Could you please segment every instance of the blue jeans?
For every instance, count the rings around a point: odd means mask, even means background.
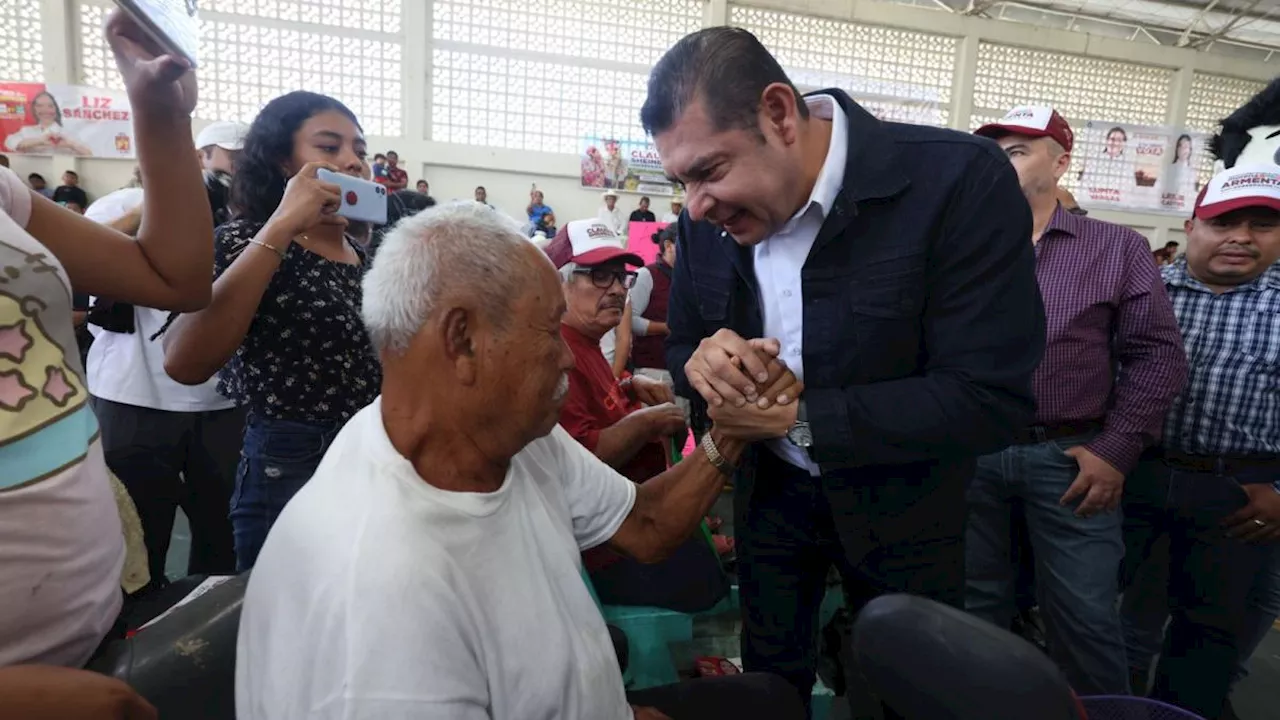
[[[1074,516],[1074,506],[1064,507],[1058,503],[1078,473],[1078,464],[1063,451],[1091,440],[1089,435],[1016,446],[979,458],[976,475],[968,491],[969,517],[966,539],[966,610],[1007,629],[1014,613],[1014,568],[1011,562],[1011,506],[1015,501],[1023,503],[1035,564],[1036,588],[1052,656],[1064,670],[1073,688],[1083,695],[1128,694],[1129,686],[1122,631],[1116,606],[1119,572],[1124,553],[1121,513],[1114,511],[1083,518]]]
[[[1250,478],[1183,469],[1159,459],[1144,459],[1128,478],[1125,490],[1125,536],[1128,558],[1124,572],[1124,586],[1135,589],[1125,600],[1125,617],[1155,618],[1142,621],[1145,631],[1131,627],[1126,633],[1130,646],[1151,646],[1150,636],[1160,637],[1166,615],[1170,620],[1150,696],[1209,718],[1219,717],[1238,672],[1245,637],[1255,631],[1258,619],[1247,620],[1250,590],[1263,574],[1272,548],[1244,543],[1227,537],[1220,521],[1248,502],[1241,482],[1270,482],[1270,478]],[[1137,651],[1129,659],[1139,675],[1144,671]],[[1167,541],[1167,555],[1160,553],[1158,543]]]
[[[1149,676],[1154,660],[1161,650],[1169,617],[1168,594],[1168,547],[1166,538],[1163,548],[1154,550],[1142,563],[1132,583],[1125,589],[1121,609],[1125,632],[1127,654],[1132,672],[1144,678]],[[1250,589],[1244,616],[1244,630],[1239,642],[1239,662],[1231,682],[1233,686],[1248,676],[1250,660],[1280,614],[1280,546],[1273,545],[1268,548],[1267,566],[1255,579]]]
[[[270,418],[250,412],[245,428],[243,445],[230,512],[234,536],[237,572],[243,572],[252,568],[272,526],[287,503],[312,476],[340,427],[340,423],[314,424]]]

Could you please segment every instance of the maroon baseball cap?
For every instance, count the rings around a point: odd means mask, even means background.
[[[628,251],[623,240],[608,226],[596,219],[572,221],[563,226],[545,248],[546,253],[556,267],[560,268],[571,262],[586,266],[595,266],[620,258],[632,266],[643,266],[644,262],[639,256]]]
[[[1249,207],[1266,207],[1280,212],[1280,166],[1268,165],[1235,166],[1214,176],[1198,195],[1193,216],[1202,220],[1208,220],[1233,211]]]
[[[974,134],[995,139],[1005,135],[1014,134],[1035,138],[1042,137],[1049,137],[1056,141],[1068,152],[1073,149],[1074,135],[1067,121],[1053,108],[1042,106],[1020,106],[1009,111],[1000,121],[984,125],[976,130]]]

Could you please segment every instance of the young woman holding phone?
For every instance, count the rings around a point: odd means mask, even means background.
[[[321,168],[367,179],[370,173],[362,130],[354,114],[343,103],[323,95],[298,91],[277,98],[265,106],[248,131],[232,186],[233,219],[216,230],[214,298],[207,309],[180,317],[165,334],[166,373],[181,383],[201,383],[221,371],[220,391],[248,410],[242,454],[230,510],[239,571],[251,568],[270,528],[290,498],[309,480],[335,435],[348,418],[377,397],[381,372],[360,319],[361,279],[366,261],[364,252],[347,231],[348,221],[335,213],[341,203],[339,187],[316,178]]]

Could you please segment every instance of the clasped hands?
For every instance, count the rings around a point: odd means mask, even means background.
[[[707,401],[709,417],[726,437],[752,442],[784,437],[797,420],[797,400],[804,390],[803,385],[778,357],[781,344],[775,339],[744,339],[729,329],[721,329],[711,337],[703,339],[684,367],[689,384]]]

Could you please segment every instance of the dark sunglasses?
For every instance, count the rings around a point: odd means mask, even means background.
[[[625,290],[633,287],[637,277],[637,273],[632,271],[618,270],[612,270],[601,268],[574,269],[574,274],[589,276],[593,285],[600,289],[608,289],[617,281]]]

